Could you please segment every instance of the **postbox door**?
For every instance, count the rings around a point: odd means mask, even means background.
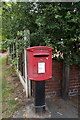
[[[49,69],[48,71],[49,67],[49,64],[48,59],[49,61],[49,56],[47,55],[43,55],[45,56],[40,56],[36,57],[35,55],[34,60],[33,73],[35,80],[38,80],[36,79],[41,80],[41,79],[44,80],[48,77],[46,76],[49,76]]]

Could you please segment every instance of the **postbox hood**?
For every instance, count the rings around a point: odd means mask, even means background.
[[[27,48],[26,47],[27,51],[31,51],[40,50],[47,50],[51,51],[55,49],[54,48],[46,46],[36,46]]]

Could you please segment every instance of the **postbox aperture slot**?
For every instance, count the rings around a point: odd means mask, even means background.
[[[48,57],[50,55],[34,55],[34,57]]]
[[[35,53],[33,54],[35,58],[36,57],[48,57],[49,55],[49,53],[45,53],[41,52],[42,53]]]

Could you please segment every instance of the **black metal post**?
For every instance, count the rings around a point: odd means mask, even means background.
[[[34,103],[35,105],[35,111],[37,112],[41,112],[45,111],[45,81],[35,81],[35,91],[34,95],[35,99],[34,97],[35,101]]]

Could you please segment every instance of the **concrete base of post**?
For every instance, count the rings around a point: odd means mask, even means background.
[[[46,110],[45,107],[40,107],[42,108],[35,108],[35,113],[37,113],[44,112],[45,114]]]
[[[48,108],[47,105],[45,109],[45,107],[40,109],[41,108],[37,109],[36,107],[36,110],[33,103],[28,105],[27,105],[25,114],[24,115],[25,118],[51,118],[51,113]]]

